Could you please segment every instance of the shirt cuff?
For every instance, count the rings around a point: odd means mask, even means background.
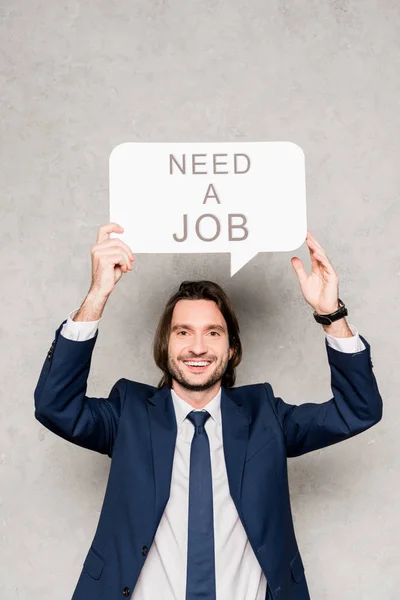
[[[344,338],[340,338],[325,334],[328,344],[333,348],[337,350],[342,352],[349,353],[359,352],[365,349],[365,346],[360,337],[357,328],[350,324],[348,324],[350,329],[353,333],[353,337]]]
[[[63,326],[60,333],[68,339],[75,341],[85,341],[94,337],[98,328],[98,324],[100,320],[88,321],[78,321],[76,322],[72,320],[74,316],[79,309],[79,307],[68,314],[67,322]]]

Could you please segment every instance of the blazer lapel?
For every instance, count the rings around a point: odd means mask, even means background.
[[[156,496],[155,499],[155,515],[158,523],[161,518],[170,494],[170,488],[173,462],[177,433],[176,417],[171,394],[169,387],[163,387],[147,400],[153,458]]]
[[[176,417],[171,394],[169,387],[163,387],[147,400],[153,458],[156,496],[155,503],[155,511],[157,522],[160,520],[169,497],[173,462],[177,433]],[[251,421],[251,414],[242,392],[237,389],[221,387],[221,416],[224,454],[231,497],[239,511],[243,471],[249,435],[249,428]]]
[[[224,453],[230,492],[230,494],[239,512],[240,508],[240,502],[243,472],[246,453],[249,436],[249,427],[252,419],[249,407],[245,400],[242,392],[237,389],[221,387],[221,413]]]

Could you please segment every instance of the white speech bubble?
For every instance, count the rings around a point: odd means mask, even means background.
[[[124,227],[124,234],[110,234],[126,242],[135,253],[231,253],[231,276],[238,272],[244,265],[260,252],[292,251],[302,245],[307,235],[305,177],[305,162],[303,150],[292,142],[150,143],[121,143],[113,149],[110,156],[110,220]]]

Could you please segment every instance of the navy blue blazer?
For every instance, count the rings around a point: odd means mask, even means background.
[[[169,496],[177,428],[170,388],[160,388],[122,378],[115,383],[106,399],[85,396],[93,349],[99,332],[92,339],[78,342],[64,338],[60,333],[64,321],[57,330],[41,371],[34,394],[36,419],[54,433],[75,444],[109,456],[112,460],[105,496],[97,528],[71,600],[116,600],[131,596],[153,540]],[[382,417],[382,401],[372,367],[370,345],[361,335],[366,349],[356,353],[344,353],[331,348],[325,340],[331,375],[332,400],[321,403],[288,404],[274,394],[268,382],[221,389],[221,408],[224,452],[230,492],[256,557],[268,581],[270,597],[274,600],[310,600],[306,578],[294,531],[289,497],[287,459],[345,440],[373,426]]]

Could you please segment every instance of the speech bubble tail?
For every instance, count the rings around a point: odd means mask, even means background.
[[[236,253],[231,253],[231,277],[232,277],[255,256],[259,253],[253,251],[246,253],[242,250]]]

